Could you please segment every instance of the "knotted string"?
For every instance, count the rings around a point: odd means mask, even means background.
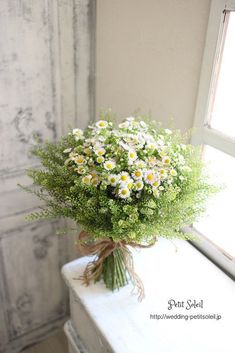
[[[99,240],[94,240],[87,232],[83,231],[79,234],[77,245],[78,245],[78,249],[82,255],[87,256],[95,256],[94,260],[93,260],[88,263],[82,276],[78,277],[86,287],[93,281],[97,281],[102,273],[103,265],[105,259],[109,256],[117,249],[122,249],[123,259],[126,269],[129,274],[134,286],[134,289],[137,288],[138,299],[141,301],[145,296],[144,292],[144,288],[143,284],[141,280],[134,270],[133,258],[131,252],[127,246],[130,246],[136,248],[150,248],[155,244],[157,239],[153,238],[152,242],[146,245],[137,243],[131,241],[127,242],[123,240],[115,242],[110,238],[107,238]]]

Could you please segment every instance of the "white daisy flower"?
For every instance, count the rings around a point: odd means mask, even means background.
[[[172,130],[169,129],[165,129],[165,133],[169,135],[172,134]]]
[[[158,179],[153,182],[153,187],[158,188],[160,185],[160,180]]]
[[[128,189],[132,189],[134,184],[133,183],[133,179],[130,178],[126,185]]]
[[[109,160],[104,163],[104,168],[107,170],[111,170],[115,168],[116,167],[116,163],[112,160]]]
[[[86,168],[84,166],[80,166],[76,168],[75,171],[79,174],[84,174],[86,172]]]
[[[119,145],[124,149],[128,151],[130,150],[130,146],[122,141],[119,141]]]
[[[147,146],[146,146],[148,149],[155,150],[159,147],[158,146],[156,142],[147,142]]]
[[[119,175],[119,182],[122,184],[127,184],[130,180],[131,179],[129,174],[126,172],[121,172]]]
[[[87,155],[91,155],[92,151],[93,150],[89,147],[87,147],[84,149],[84,153]]]
[[[99,178],[95,177],[91,179],[91,184],[95,186],[98,186],[100,181],[99,182]]]
[[[109,182],[111,186],[116,186],[119,180],[119,176],[115,174],[110,174],[108,177],[108,182]]]
[[[70,153],[72,150],[72,148],[68,148],[64,150],[63,153]]]
[[[173,169],[170,170],[170,175],[172,176],[176,176],[177,175],[177,171]]]
[[[143,177],[143,173],[141,169],[139,169],[135,170],[132,174],[132,177],[137,180],[142,178]]]
[[[128,153],[128,158],[130,162],[134,162],[137,158],[138,157],[136,152],[134,151],[136,150],[130,150]]]
[[[167,177],[167,173],[165,169],[163,168],[162,167],[159,171],[160,179],[165,179]]]
[[[157,163],[157,158],[153,156],[151,158],[150,156],[147,160],[148,164],[152,166],[155,166]]]
[[[94,151],[97,156],[103,156],[106,152],[104,148],[96,148],[98,149],[94,149],[96,150]]]
[[[169,157],[167,156],[163,157],[162,156],[162,160],[163,164],[168,165],[169,165],[171,161]]]
[[[156,175],[154,170],[149,170],[145,172],[144,178],[145,182],[152,185],[156,179]]]
[[[129,197],[130,195],[130,190],[126,187],[122,187],[124,188],[120,188],[118,191],[118,193],[119,197],[125,199]]]
[[[139,191],[143,189],[144,185],[144,184],[142,180],[137,180],[134,184],[134,186],[135,190]]]
[[[121,123],[117,126],[122,129],[125,128],[125,129],[129,127],[130,125],[131,124],[127,121]]]
[[[108,122],[104,120],[98,120],[100,121],[96,122],[96,127],[99,127],[97,128],[102,129],[107,128],[108,124]]]
[[[92,175],[88,174],[90,175],[87,175],[82,178],[82,182],[85,184],[90,185],[91,183]]]
[[[146,167],[146,163],[142,160],[138,160],[137,162],[136,160],[135,166],[138,168],[142,169]]]
[[[74,161],[77,165],[81,165],[86,164],[86,161],[83,155],[79,155],[73,158]]]
[[[84,138],[83,135],[83,131],[81,129],[77,128],[76,128],[72,130],[72,134],[73,134],[76,141],[77,141]]]
[[[101,163],[103,163],[105,159],[104,158],[103,156],[99,156],[96,158],[96,162],[100,164]]]

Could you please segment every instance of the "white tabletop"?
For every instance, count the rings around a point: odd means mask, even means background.
[[[117,292],[112,292],[105,288],[102,282],[93,284],[88,287],[84,287],[79,280],[74,279],[81,275],[90,258],[81,258],[65,265],[62,271],[67,284],[76,294],[97,327],[115,353],[235,353],[234,329],[235,325],[235,286],[233,281],[189,244],[183,241],[174,241],[178,248],[177,253],[171,242],[161,238],[153,248],[138,251],[133,250],[136,271],[142,279],[145,287],[146,298],[140,303],[135,296],[130,293],[133,286],[129,285]],[[188,300],[195,300],[200,304],[203,299],[203,308],[198,307],[186,310]],[[184,302],[184,307],[174,307],[170,311],[168,301],[172,299],[176,302]],[[220,315],[222,319],[199,319],[200,315]],[[164,315],[165,319],[156,319],[157,315]],[[173,318],[166,319],[166,315],[173,315]]]

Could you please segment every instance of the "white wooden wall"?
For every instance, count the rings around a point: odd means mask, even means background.
[[[59,223],[53,222],[41,222],[29,223],[25,221],[25,215],[38,206],[38,199],[23,192],[17,187],[17,183],[28,185],[30,182],[25,175],[25,169],[39,163],[30,156],[29,150],[34,143],[33,135],[37,135],[42,141],[46,139],[55,140],[66,131],[69,125],[84,127],[94,118],[94,90],[95,0],[0,0],[0,353],[18,351],[25,346],[42,338],[61,324],[67,312],[65,291],[60,272],[61,265],[74,256],[69,249],[72,249],[70,237],[59,237],[55,235]]]

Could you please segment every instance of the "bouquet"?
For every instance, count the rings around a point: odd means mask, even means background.
[[[34,193],[45,202],[45,207],[39,211],[31,214],[30,219],[66,217],[73,220],[83,228],[78,239],[78,246],[82,254],[93,255],[93,260],[89,262],[82,277],[84,284],[88,285],[92,281],[104,280],[106,286],[112,290],[119,289],[131,281],[137,287],[139,295],[143,297],[143,284],[135,272],[130,248],[144,248],[154,245],[158,237],[187,239],[191,236],[182,232],[182,228],[193,223],[204,210],[207,197],[216,190],[210,185],[204,172],[204,167],[201,158],[201,149],[186,143],[187,137],[176,131],[165,129],[153,121],[146,121],[143,116],[127,118],[117,126],[104,114],[100,120],[90,125],[83,131],[78,128],[73,129],[57,143],[48,142],[35,148],[33,152],[42,162],[42,169],[29,169],[28,174],[38,188],[24,188]]]

